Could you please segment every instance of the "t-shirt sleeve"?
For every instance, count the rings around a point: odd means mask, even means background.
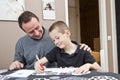
[[[47,54],[46,53],[46,57],[49,63],[50,62],[51,63],[56,61],[56,55],[58,52],[58,48],[56,47],[54,48]]]
[[[85,56],[84,54],[85,62],[86,63],[92,63],[96,62],[94,58],[91,54],[90,52],[86,51],[85,52]]]
[[[19,40],[16,44],[15,48],[15,52],[14,61],[16,61],[16,60],[21,62],[24,63],[25,62],[24,59],[23,52],[24,54],[24,49],[23,49],[21,41]]]

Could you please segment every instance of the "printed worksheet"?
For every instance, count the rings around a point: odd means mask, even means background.
[[[69,67],[71,68],[46,68],[44,72],[39,74],[35,74],[38,75],[78,75],[78,74],[74,73],[75,69],[74,67]],[[90,72],[89,70],[88,72],[81,74],[79,74],[79,75],[83,75],[91,73]]]
[[[6,69],[2,69],[1,71],[0,69],[0,73],[3,73],[9,71]]]
[[[46,68],[44,72],[39,74],[36,75],[71,75],[73,73],[74,69],[75,68]]]
[[[21,69],[23,70],[18,70],[13,73],[12,73],[6,76],[13,77],[28,77],[30,75],[35,73],[35,70],[31,70]]]

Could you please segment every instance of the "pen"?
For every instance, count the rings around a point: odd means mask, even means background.
[[[36,53],[36,58],[40,65],[42,71],[43,69],[44,71],[44,67],[43,64],[39,62],[40,59],[39,58],[37,54]]]

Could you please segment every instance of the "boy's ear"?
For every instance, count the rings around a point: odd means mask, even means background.
[[[65,32],[69,37],[71,35],[70,30],[65,30]]]

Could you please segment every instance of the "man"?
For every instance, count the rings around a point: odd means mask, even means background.
[[[15,52],[14,60],[10,66],[9,69],[11,70],[24,68],[29,69],[34,69],[34,63],[36,60],[35,55],[37,54],[39,57],[40,58],[44,56],[55,47],[54,43],[53,43],[48,34],[48,31],[43,27],[42,26],[40,22],[38,17],[33,13],[29,11],[27,11],[23,12],[19,17],[18,20],[19,26],[26,34],[26,35],[19,39],[16,45]],[[49,64],[51,63],[46,63],[45,66],[48,67],[55,67],[56,65],[55,63]],[[90,50],[90,48],[87,48],[89,47],[83,44],[81,48],[87,49]]]

